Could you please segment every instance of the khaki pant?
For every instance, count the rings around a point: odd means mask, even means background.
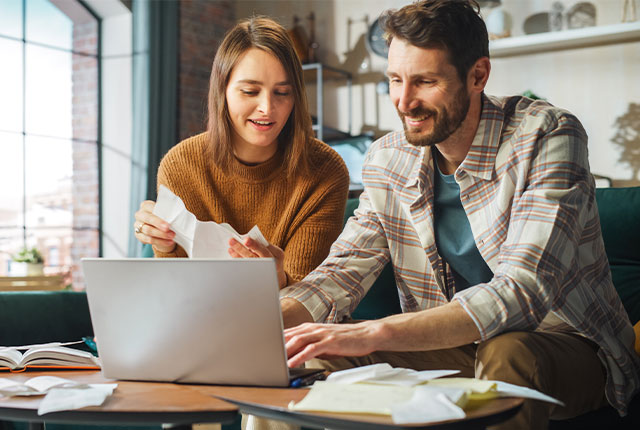
[[[597,346],[589,340],[575,334],[544,332],[509,332],[478,344],[472,344],[452,349],[415,352],[399,352],[379,351],[363,357],[347,357],[334,360],[313,360],[307,363],[307,367],[321,367],[333,371],[371,364],[385,362],[394,367],[402,367],[420,370],[455,369],[461,372],[459,376],[498,380],[535,389],[565,402],[565,407],[540,401],[526,400],[519,413],[511,419],[493,428],[498,429],[547,429],[549,419],[566,419],[597,409],[605,405],[604,389],[606,376],[604,368],[596,354]],[[270,423],[266,420],[243,417],[243,426],[248,421],[248,428],[261,429],[285,428],[282,423]]]

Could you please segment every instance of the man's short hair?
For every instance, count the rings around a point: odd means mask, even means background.
[[[424,0],[406,6],[397,10],[389,10],[383,13],[380,20],[388,44],[395,38],[402,39],[415,46],[422,48],[437,48],[446,50],[451,64],[455,67],[462,82],[466,82],[467,73],[476,61],[482,57],[489,57],[488,38],[486,26],[480,15],[480,8],[475,0]]]

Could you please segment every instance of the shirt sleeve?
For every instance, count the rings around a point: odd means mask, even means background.
[[[375,213],[371,208],[366,191],[361,195],[359,206],[332,247],[328,256],[323,263],[300,282],[281,291],[281,298],[286,297],[296,299],[304,305],[316,322],[338,322],[345,316],[352,312],[374,282],[389,260],[389,253],[386,237]]]
[[[506,222],[507,238],[500,248],[497,268],[490,282],[477,285],[457,293],[454,297],[474,321],[483,341],[507,330],[534,330],[553,307],[559,305],[569,293],[565,287],[581,276],[576,259],[579,253],[594,252],[587,247],[581,247],[582,242],[592,241],[599,232],[599,224],[596,207],[594,182],[589,172],[586,135],[579,121],[570,114],[564,113],[555,118],[549,118],[544,129],[537,130],[526,144],[526,136],[522,137],[523,144],[516,145],[512,156],[519,160],[510,217]],[[494,228],[501,228],[499,220]]]

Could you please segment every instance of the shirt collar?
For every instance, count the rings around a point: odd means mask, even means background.
[[[470,175],[476,177],[487,180],[492,179],[494,173],[496,158],[501,141],[501,137],[504,117],[504,113],[497,101],[483,94],[482,97],[482,110],[477,131],[469,151],[462,164],[459,166],[458,171],[463,170]]]
[[[408,188],[418,186],[419,190],[423,188],[426,181],[425,180],[428,175],[428,169],[425,169],[425,166],[429,166],[429,159],[431,152],[424,147],[419,147],[419,155],[407,179],[406,186]],[[413,146],[406,141],[406,137],[403,137],[407,145]]]

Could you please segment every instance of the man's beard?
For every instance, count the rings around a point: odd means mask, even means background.
[[[445,140],[458,130],[466,117],[470,106],[470,99],[464,85],[456,95],[452,104],[435,110],[419,107],[407,113],[398,112],[403,124],[407,141],[411,144],[417,146],[432,146]],[[430,116],[433,121],[433,130],[429,133],[425,135],[411,130],[412,128],[407,125],[405,117],[420,118],[418,117]]]

